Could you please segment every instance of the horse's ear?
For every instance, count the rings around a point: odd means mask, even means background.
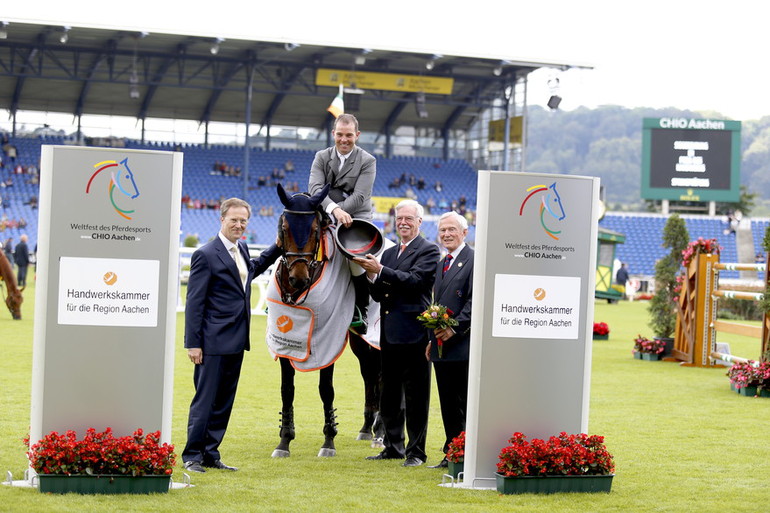
[[[281,183],[277,183],[277,191],[279,198],[281,202],[285,207],[289,207],[290,205],[290,201]]]
[[[326,184],[322,189],[310,197],[311,204],[315,209],[326,197],[330,189],[330,184]]]

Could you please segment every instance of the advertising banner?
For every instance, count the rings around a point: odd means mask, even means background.
[[[162,441],[170,441],[182,172],[182,153],[64,146],[42,146],[38,246],[30,435],[33,442],[52,431],[76,430],[80,438],[90,426],[100,432],[110,426],[117,436],[132,434],[138,427],[147,432],[161,430]]]
[[[560,432],[577,433],[587,431],[590,382],[590,369],[597,239],[599,178],[543,174],[480,171],[479,178],[468,406],[467,419],[464,487],[473,488],[494,488],[496,467],[499,453],[513,433],[520,432],[530,438],[547,438]]]

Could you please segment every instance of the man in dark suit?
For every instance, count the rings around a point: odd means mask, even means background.
[[[440,402],[442,418],[446,438],[442,450],[446,454],[450,441],[465,429],[468,383],[468,368],[470,339],[474,254],[474,250],[465,243],[468,230],[467,219],[453,211],[444,213],[439,219],[438,229],[439,241],[448,254],[438,263],[433,291],[435,302],[444,306],[452,312],[452,317],[459,322],[457,326],[434,330],[431,336],[431,343],[427,355],[433,363]],[[445,457],[440,463],[430,468],[443,468],[449,466]]]
[[[372,220],[371,196],[376,173],[376,160],[371,154],[356,146],[360,133],[357,119],[352,114],[341,114],[335,121],[332,132],[335,142],[335,146],[317,152],[311,167],[308,192],[312,195],[319,191],[328,183],[331,187],[329,193],[321,204],[325,210],[337,223],[350,227],[353,218]],[[368,318],[367,311],[369,300],[368,286],[364,273],[356,266],[351,266],[356,295],[356,306],[360,316],[355,319],[358,333],[365,334],[368,328]]]
[[[221,228],[218,236],[194,252],[192,256],[185,311],[185,334],[184,343],[191,361],[195,364],[194,375],[195,394],[190,405],[187,443],[182,454],[185,470],[205,473],[205,467],[229,470],[238,470],[221,462],[219,448],[226,431],[233,405],[245,349],[250,350],[249,338],[251,281],[269,267],[280,256],[280,250],[275,244],[261,253],[259,259],[250,259],[248,248],[241,240],[251,214],[249,203],[237,198],[224,200],[220,208]]]
[[[28,267],[30,262],[29,255],[29,251],[27,243],[28,237],[26,234],[21,234],[20,241],[16,246],[14,250],[14,260],[18,268],[17,275],[17,283],[20,288],[26,287],[26,279]]]
[[[380,337],[382,365],[381,416],[385,427],[384,448],[382,452],[367,459],[406,459],[403,465],[409,467],[422,465],[427,459],[425,449],[430,397],[430,363],[424,356],[429,342],[428,331],[416,318],[430,305],[431,292],[440,252],[436,245],[419,236],[424,207],[412,200],[404,200],[396,206],[396,224],[401,244],[388,249],[382,254],[381,263],[372,255],[354,260],[366,270],[370,281],[372,298],[380,303],[381,326]],[[405,447],[404,426],[405,422],[409,440]]]

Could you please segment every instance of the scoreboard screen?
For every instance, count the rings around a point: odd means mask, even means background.
[[[740,121],[676,118],[644,118],[643,123],[643,149],[641,194],[643,199],[664,199],[682,201],[705,201],[738,202],[740,194]]]

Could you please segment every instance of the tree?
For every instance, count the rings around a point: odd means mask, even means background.
[[[673,334],[676,326],[676,299],[678,295],[676,277],[681,266],[682,252],[687,248],[689,241],[689,234],[684,221],[679,215],[673,214],[667,221],[664,227],[662,241],[662,246],[670,249],[669,253],[659,260],[655,266],[655,293],[648,308],[651,315],[650,327],[657,338],[668,338]]]

